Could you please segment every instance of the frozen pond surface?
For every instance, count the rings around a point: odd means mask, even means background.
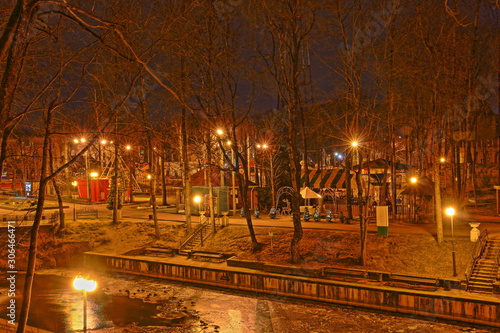
[[[112,275],[93,275],[99,284],[97,290],[88,295],[88,327],[91,332],[229,332],[289,333],[287,332],[313,333],[350,332],[354,333],[405,332],[500,332],[498,329],[453,323],[436,322],[431,319],[415,318],[342,306],[246,293],[235,293],[222,290],[206,289],[191,285],[178,284],[167,281],[120,274]],[[83,310],[83,295],[72,288],[72,279],[76,273],[65,271],[66,277],[45,274],[37,276],[29,324],[55,332],[74,332],[82,330]],[[7,301],[4,280],[0,297],[2,318],[6,318],[5,314]],[[18,281],[17,289],[22,291],[22,281]]]

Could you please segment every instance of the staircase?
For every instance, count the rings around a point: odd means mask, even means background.
[[[181,242],[179,249],[179,254],[186,254],[198,246],[203,245],[201,241],[205,242],[212,234],[212,225],[208,223],[204,223],[199,225],[196,229]]]
[[[467,285],[467,290],[474,292],[493,293],[493,284],[496,280],[499,269],[499,262],[498,264],[500,249],[500,239],[487,239],[484,250],[482,254],[475,262],[470,275]]]

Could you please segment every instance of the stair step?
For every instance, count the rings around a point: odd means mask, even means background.
[[[473,269],[473,273],[476,272],[492,273],[496,273],[498,270],[497,268],[483,267],[477,267],[477,266]]]
[[[474,270],[471,275],[474,276],[486,276],[491,277],[489,276],[494,276],[496,275],[496,271],[482,271]]]
[[[499,269],[495,268],[497,267],[482,266],[475,266],[477,267],[473,270],[476,271],[491,272],[495,272]]]
[[[483,290],[492,291],[493,289],[493,287],[491,286],[472,285],[469,285],[468,290]]]
[[[496,274],[486,273],[478,272],[474,272],[470,275],[474,277],[491,278],[495,277]]]
[[[468,288],[469,289],[475,289],[492,290],[493,288],[493,286],[491,285],[482,285],[470,284]]]
[[[497,266],[492,264],[486,263],[478,263],[477,267],[482,267],[486,268],[495,269],[497,268]]]
[[[473,287],[488,288],[493,288],[492,283],[486,283],[474,281],[469,281],[469,287]]]
[[[470,281],[472,280],[474,282],[484,282],[493,283],[494,279],[491,277],[486,277],[470,276],[472,277],[468,280]]]

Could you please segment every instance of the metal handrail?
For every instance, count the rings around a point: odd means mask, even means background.
[[[489,237],[489,233],[487,229],[485,229],[481,231],[473,256],[472,254],[472,259],[465,272],[465,279],[468,285],[470,278],[470,277],[478,261],[481,257],[486,247],[486,244]]]
[[[203,223],[198,225],[195,229],[192,234],[188,236],[185,240],[180,243],[180,245],[179,249],[181,249],[190,241],[194,238],[198,236],[201,236],[202,242],[202,247],[203,245],[203,240],[210,236],[212,232],[210,231],[203,235],[204,231],[205,228],[210,225],[207,221]]]
[[[196,236],[199,234],[200,230],[203,230],[205,224],[200,224],[196,226],[195,230],[182,241],[181,240],[179,248],[182,249],[182,247],[183,247]]]

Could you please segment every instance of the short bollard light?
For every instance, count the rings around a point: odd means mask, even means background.
[[[76,290],[82,290],[83,292],[84,303],[83,306],[83,332],[86,333],[87,331],[87,293],[95,290],[97,286],[97,282],[91,279],[87,279],[81,276],[77,276],[73,281],[73,285]]]

